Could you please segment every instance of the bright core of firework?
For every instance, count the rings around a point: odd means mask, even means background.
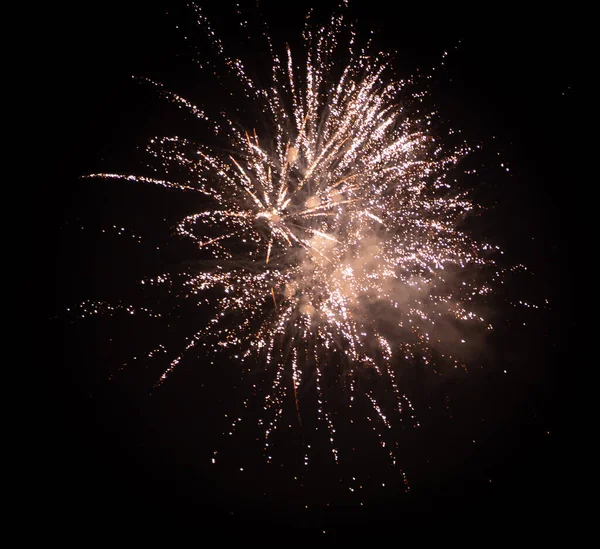
[[[473,207],[467,196],[453,191],[448,174],[469,148],[464,146],[446,152],[430,133],[429,116],[411,115],[400,100],[404,85],[389,76],[389,61],[382,55],[369,54],[355,45],[353,33],[342,49],[342,17],[333,17],[328,27],[304,31],[306,50],[299,64],[288,47],[280,53],[268,42],[272,58],[271,82],[266,88],[257,85],[240,60],[228,57],[205,17],[198,11],[198,19],[213,38],[216,51],[272,129],[270,135],[239,127],[234,117],[216,113],[214,118],[180,96],[152,82],[168,99],[188,110],[220,136],[227,136],[231,152],[224,153],[174,137],[153,139],[148,151],[167,165],[175,164],[188,172],[184,181],[105,173],[89,176],[150,183],[198,194],[211,206],[179,221],[175,232],[194,241],[205,256],[196,271],[182,275],[186,295],[214,312],[167,364],[159,385],[194,346],[215,351],[232,348],[240,360],[259,355],[271,376],[263,407],[266,454],[286,396],[294,401],[301,425],[302,387],[310,385],[317,392],[317,415],[327,426],[334,460],[339,460],[335,439],[337,416],[326,406],[331,385],[325,379],[335,379],[350,409],[362,398],[382,432],[409,416],[412,425],[417,425],[409,398],[402,392],[397,373],[403,361],[418,356],[427,363],[435,358],[462,367],[467,334],[492,328],[475,308],[478,299],[490,290],[478,282],[480,270],[491,265],[487,245],[478,243],[459,229],[459,222]],[[366,371],[388,384],[385,399],[374,387],[359,380]],[[165,275],[144,283],[173,285],[175,276]],[[339,50],[349,61],[337,69],[334,60]],[[381,445],[395,459],[381,435]]]

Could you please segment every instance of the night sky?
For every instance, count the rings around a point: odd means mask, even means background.
[[[293,526],[299,534],[337,539],[363,532],[403,530],[410,514],[433,517],[459,512],[485,512],[491,517],[526,517],[533,509],[547,517],[560,515],[568,501],[572,460],[568,457],[573,420],[568,394],[578,361],[573,338],[576,323],[572,298],[578,222],[574,215],[578,142],[575,72],[578,45],[569,38],[575,14],[510,10],[455,11],[455,5],[435,13],[434,4],[389,10],[384,2],[358,2],[350,12],[362,28],[378,31],[378,48],[397,51],[394,68],[400,76],[431,72],[448,50],[444,67],[436,69],[429,88],[443,118],[462,130],[468,142],[484,145],[473,161],[480,169],[471,180],[473,197],[489,208],[472,230],[502,246],[509,264],[525,263],[535,274],[503,289],[508,299],[519,295],[531,302],[549,300],[551,307],[533,311],[501,309],[499,326],[482,362],[488,365],[438,387],[416,374],[409,380],[423,428],[405,436],[405,463],[412,489],[407,495],[398,487],[361,505],[324,495],[336,471],[315,470],[305,492],[289,489],[284,470],[264,479],[264,465],[250,457],[242,475],[237,460],[211,465],[208,442],[220,434],[213,418],[227,408],[238,384],[233,365],[225,363],[217,374],[185,364],[161,389],[148,395],[155,371],[133,368],[111,382],[107,379],[131,354],[140,353],[161,336],[150,323],[103,317],[76,322],[64,310],[84,300],[115,300],[134,294],[137,279],[181,261],[186,248],[169,240],[169,227],[193,208],[185,194],[119,181],[81,180],[82,175],[99,172],[137,173],[145,160],[142,148],[153,135],[192,135],[195,127],[149,87],[133,80],[131,75],[152,77],[186,97],[218,101],[207,82],[199,82],[181,34],[186,30],[186,10],[175,3],[101,3],[97,7],[61,8],[49,15],[56,24],[47,38],[41,82],[49,118],[40,136],[49,146],[49,161],[40,174],[44,210],[41,255],[52,271],[47,292],[48,342],[52,404],[43,414],[43,445],[51,455],[41,460],[42,492],[65,500],[64,514],[91,526],[141,513],[148,518],[186,516],[204,528],[230,528],[244,539],[268,539],[273,532]],[[274,40],[296,42],[308,3],[278,3],[265,9]],[[221,19],[229,16],[229,7],[212,9]],[[168,333],[165,341],[179,342],[182,335]],[[451,398],[451,413],[446,412],[443,394]],[[243,453],[243,436],[232,450]],[[234,31],[222,41],[235,41]]]

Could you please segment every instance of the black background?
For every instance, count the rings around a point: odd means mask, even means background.
[[[225,462],[220,478],[198,461],[208,455],[201,440],[219,430],[210,424],[215,401],[227,403],[226,375],[208,380],[196,369],[187,367],[149,401],[147,372],[137,385],[133,375],[116,388],[105,381],[113,366],[102,338],[110,321],[98,320],[83,328],[65,317],[64,310],[82,300],[126,295],[135,280],[177,256],[178,248],[155,254],[147,237],[140,245],[150,259],[139,259],[120,243],[124,237],[101,238],[100,229],[114,224],[153,235],[152,219],[162,222],[155,235],[163,246],[167,227],[192,206],[176,193],[127,183],[81,180],[82,175],[99,171],[137,173],[142,157],[139,150],[153,135],[175,134],[195,126],[171,119],[173,114],[151,88],[134,81],[131,75],[152,77],[185,96],[197,85],[181,35],[174,27],[187,17],[179,4],[107,3],[51,11],[39,84],[40,101],[49,117],[40,128],[49,158],[40,174],[43,231],[40,246],[44,264],[53,270],[45,309],[51,325],[42,363],[51,376],[51,405],[43,413],[40,446],[44,451],[35,467],[41,474],[40,494],[66,502],[65,513],[85,524],[96,525],[121,518],[186,516],[205,528],[227,526],[248,539],[262,539],[279,528],[293,528],[311,536],[338,537],[406,527],[405,518],[412,513],[439,517],[456,512],[528,518],[532,511],[558,516],[566,506],[572,486],[570,386],[578,364],[572,286],[579,220],[575,216],[580,117],[576,110],[576,62],[582,55],[573,33],[579,13],[490,8],[470,9],[405,6],[376,2],[354,4],[349,14],[365,27],[380,31],[376,43],[383,50],[397,50],[395,68],[401,76],[437,67],[430,89],[443,117],[462,129],[469,141],[485,145],[476,161],[483,165],[473,194],[491,209],[476,229],[505,248],[509,263],[526,263],[535,274],[535,282],[522,282],[527,300],[552,304],[535,315],[512,312],[499,331],[513,335],[511,348],[494,348],[494,368],[454,388],[454,413],[461,426],[452,428],[423,411],[426,433],[410,457],[417,481],[410,494],[392,492],[361,507],[347,502],[304,506],[296,496],[253,499],[251,482],[227,474]],[[265,7],[273,37],[280,41],[298,33],[307,3]],[[142,349],[152,335],[141,322],[138,333],[128,331],[129,344],[116,353]],[[218,383],[213,402],[196,402],[197,388],[204,383]],[[230,6],[213,8],[225,30]],[[474,432],[478,442],[467,456],[461,448]],[[439,469],[417,462],[436,453]],[[516,327],[524,317],[534,328],[517,334]],[[485,427],[472,425],[471,417],[486,419]],[[443,67],[438,67],[444,51],[450,51]],[[500,375],[506,365],[511,376]]]

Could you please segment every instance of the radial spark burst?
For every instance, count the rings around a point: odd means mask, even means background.
[[[495,248],[475,241],[460,229],[460,223],[473,207],[469,198],[451,187],[457,163],[470,150],[464,144],[447,151],[431,132],[430,115],[416,114],[411,105],[420,98],[405,91],[406,82],[394,79],[388,57],[357,46],[354,34],[337,14],[325,27],[313,29],[309,18],[304,33],[305,50],[298,55],[288,47],[276,48],[265,33],[272,68],[268,85],[258,85],[239,59],[229,57],[203,13],[196,9],[197,20],[211,38],[215,51],[238,83],[236,92],[251,100],[269,133],[241,127],[234,115],[208,113],[157,83],[149,80],[166,98],[192,113],[202,123],[229,142],[229,152],[175,137],[153,139],[147,150],[164,164],[186,170],[185,180],[106,173],[92,174],[91,178],[115,178],[178,189],[199,197],[198,204],[210,204],[176,224],[176,234],[195,243],[204,258],[194,262],[195,268],[142,281],[149,285],[167,285],[173,293],[198,302],[203,311],[214,310],[179,349],[173,349],[157,384],[162,384],[194,347],[205,353],[227,353],[246,365],[256,358],[267,373],[269,389],[261,394],[265,457],[270,460],[273,434],[282,420],[284,403],[293,401],[300,430],[307,410],[302,398],[312,393],[316,418],[326,427],[333,461],[340,460],[335,430],[341,422],[352,422],[352,411],[359,407],[377,427],[380,444],[395,464],[395,446],[387,434],[396,425],[418,426],[418,419],[398,377],[403,366],[417,357],[426,364],[436,361],[463,368],[469,342],[492,328],[476,307],[490,290],[483,273],[496,271],[492,258]],[[310,449],[305,448],[304,463],[310,462]]]

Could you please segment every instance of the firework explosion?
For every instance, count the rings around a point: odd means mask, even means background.
[[[196,243],[201,258],[193,263],[196,268],[142,280],[145,285],[167,287],[174,296],[196,301],[203,311],[213,311],[179,350],[160,349],[162,355],[172,352],[156,385],[166,382],[183,358],[195,347],[205,353],[226,353],[245,365],[260,359],[269,388],[260,394],[264,453],[269,462],[274,432],[282,420],[284,403],[292,401],[300,430],[306,415],[314,414],[325,427],[332,460],[340,461],[336,432],[342,422],[352,423],[352,412],[359,404],[377,430],[380,447],[395,465],[397,449],[391,432],[397,425],[419,426],[415,411],[398,378],[403,365],[414,360],[462,368],[471,342],[492,327],[476,308],[490,290],[482,274],[488,270],[497,275],[491,255],[496,249],[476,241],[460,229],[460,223],[474,207],[466,195],[452,190],[450,173],[469,149],[465,144],[446,151],[431,134],[431,115],[412,114],[408,106],[420,97],[405,93],[405,83],[390,76],[390,59],[357,46],[341,16],[333,17],[328,26],[312,30],[309,20],[303,35],[306,47],[301,63],[288,46],[279,53],[267,36],[272,66],[269,86],[258,86],[239,59],[229,57],[203,13],[196,8],[197,21],[209,34],[216,52],[272,132],[261,134],[223,113],[212,116],[180,96],[149,80],[167,99],[188,111],[230,145],[227,153],[177,137],[153,139],[147,150],[166,167],[174,165],[188,173],[181,181],[101,172],[88,178],[119,179],[162,186],[195,194],[206,208],[180,220],[175,233]],[[113,308],[89,302],[81,306],[84,313],[110,312]],[[310,463],[310,444],[304,446],[304,465]],[[334,59],[349,60],[340,68]],[[311,411],[303,400],[316,404]]]

